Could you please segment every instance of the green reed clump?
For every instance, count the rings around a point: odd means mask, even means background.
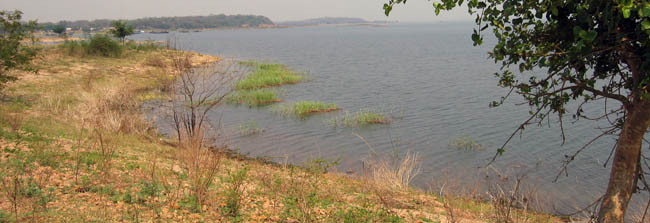
[[[387,115],[380,113],[367,110],[362,110],[350,115],[347,111],[345,115],[336,118],[331,121],[334,126],[361,127],[375,124],[389,124],[391,120]]]
[[[243,136],[247,136],[254,135],[259,133],[264,132],[264,129],[259,127],[255,121],[249,121],[245,123],[244,123],[239,126],[240,135]]]
[[[235,88],[239,90],[247,90],[271,87],[276,86],[287,84],[295,84],[301,81],[304,77],[287,68],[287,66],[282,64],[269,64],[253,62],[248,61],[246,62],[240,62],[241,65],[249,66],[254,68],[253,73],[249,74],[246,78],[240,81],[235,84]]]
[[[295,115],[299,117],[303,117],[310,114],[317,113],[329,112],[334,111],[339,109],[338,105],[334,103],[325,103],[318,101],[302,101],[300,102],[296,102],[291,104],[280,106],[278,110],[282,114],[287,115],[291,115],[291,114]]]
[[[283,101],[279,97],[281,93],[274,89],[256,89],[254,90],[238,90],[234,92],[226,98],[226,103],[237,104],[245,104],[249,106],[255,106],[264,105],[268,104]]]
[[[457,138],[449,143],[449,147],[458,149],[463,150],[484,150],[486,147],[483,146],[470,137],[466,135],[464,135]]]

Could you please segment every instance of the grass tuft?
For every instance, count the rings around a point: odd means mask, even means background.
[[[334,103],[325,103],[318,101],[300,101],[302,102],[297,102],[279,107],[279,112],[284,115],[288,115],[292,114],[301,117],[315,113],[321,113],[334,111],[340,108]]]
[[[295,84],[299,82],[303,79],[303,76],[299,75],[295,72],[290,70],[286,65],[280,64],[270,64],[260,63],[249,61],[244,62],[240,62],[241,65],[249,66],[254,68],[256,70],[250,74],[244,79],[235,84],[235,88],[239,90],[249,90],[283,85],[288,84]]]
[[[468,136],[464,135],[459,137],[452,141],[450,141],[449,146],[451,148],[455,148],[461,150],[483,150],[487,147],[481,145],[472,138]]]
[[[245,123],[240,125],[239,127],[240,135],[243,136],[247,136],[254,135],[259,133],[264,132],[264,129],[259,127],[255,121],[249,121]]]
[[[349,111],[344,115],[331,120],[332,125],[334,126],[361,127],[376,124],[389,124],[391,121],[387,115],[380,113],[367,110],[362,110],[350,115]]]
[[[226,99],[227,103],[234,104],[245,104],[249,106],[257,106],[264,105],[272,103],[281,102],[282,100],[278,98],[281,93],[274,89],[258,89],[254,90],[238,90],[234,92]]]

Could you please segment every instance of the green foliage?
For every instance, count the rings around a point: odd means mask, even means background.
[[[0,210],[0,223],[10,222],[9,221],[9,214],[4,210]]]
[[[224,193],[225,199],[225,206],[221,210],[221,214],[230,218],[234,222],[241,222],[243,218],[241,214],[242,203],[245,189],[244,185],[247,180],[248,166],[243,165],[239,170],[230,173],[222,180],[226,185],[226,189]]]
[[[121,56],[123,50],[118,43],[108,36],[106,35],[95,35],[88,40],[87,54],[91,55],[95,55],[107,57],[117,57]]]
[[[132,25],[128,25],[126,21],[113,21],[112,23],[113,29],[111,30],[111,34],[116,38],[120,39],[123,43],[125,40],[126,36],[132,35],[134,33],[134,29]]]
[[[255,69],[253,73],[248,75],[246,78],[240,81],[235,84],[235,88],[241,90],[249,90],[269,87],[282,85],[287,84],[295,84],[301,81],[304,77],[292,71],[282,64],[268,64],[252,62],[240,62],[240,64],[251,67]]]
[[[124,193],[121,198],[122,201],[128,204],[132,204],[134,201],[133,196],[132,198],[131,192],[126,192],[128,193]]]
[[[375,124],[388,124],[392,121],[390,119],[387,115],[380,113],[374,112],[367,110],[362,110],[351,115],[348,111],[342,116],[331,120],[331,122],[334,127],[339,126],[358,127],[362,127]]]
[[[62,25],[57,25],[52,28],[52,32],[53,32],[61,36],[65,34],[66,30],[66,27]]]
[[[90,56],[115,57],[120,57],[123,52],[123,48],[117,41],[113,40],[110,36],[104,35],[93,35],[90,39],[83,41],[72,41],[66,40],[61,46],[65,52],[69,55],[76,56],[81,56],[81,57],[89,55]]]
[[[387,213],[384,211],[372,211],[363,208],[353,207],[346,210],[340,210],[336,213],[336,217],[342,222],[346,223],[381,222],[389,222],[393,223],[404,222],[400,217]]]
[[[481,150],[485,149],[485,147],[478,143],[473,139],[467,135],[463,135],[450,142],[449,145],[450,148],[454,148],[462,150]]]
[[[54,199],[54,188],[51,187],[47,188],[43,188],[35,182],[33,178],[28,178],[24,188],[22,192],[26,198],[32,198],[35,203],[43,209],[45,209],[48,203],[52,202]]]
[[[30,65],[30,61],[35,57],[37,52],[34,48],[24,46],[21,41],[28,38],[33,37],[32,33],[36,27],[35,21],[31,21],[27,23],[21,22],[22,12],[18,11],[0,11],[0,90],[8,81],[14,81],[18,78],[9,74],[8,71],[15,69],[19,69],[32,71],[36,71],[34,67]]]
[[[278,108],[281,114],[288,115],[293,114],[301,118],[314,113],[328,112],[338,110],[338,106],[334,103],[325,103],[318,101],[302,101],[300,102],[296,102],[288,105],[284,105],[279,107]]]
[[[34,143],[30,145],[31,149],[30,155],[39,165],[43,166],[47,166],[57,169],[59,166],[61,161],[60,159],[63,155],[62,153],[57,151],[57,149],[61,149],[59,147],[49,144],[47,139],[46,141],[41,141]]]
[[[190,195],[182,198],[178,203],[179,206],[183,208],[187,209],[194,213],[200,213],[201,211],[201,207],[200,203],[195,195]]]
[[[249,106],[257,106],[266,105],[272,103],[278,102],[282,101],[279,99],[280,91],[273,89],[256,89],[252,90],[238,90],[229,95],[226,99],[226,103],[237,104],[245,104]]]
[[[146,201],[159,196],[161,191],[162,191],[162,186],[156,182],[147,181],[143,181],[139,184],[140,186],[139,191],[136,193],[137,197],[136,201],[139,203],[145,203]]]
[[[333,167],[338,166],[336,165],[340,164],[340,159],[338,159],[331,161],[324,159],[320,158],[322,159],[314,159],[309,161],[305,163],[306,170],[310,173],[315,174],[322,174],[327,173],[330,168]]]

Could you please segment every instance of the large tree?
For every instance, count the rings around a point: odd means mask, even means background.
[[[62,25],[56,25],[52,28],[52,32],[53,32],[59,35],[60,36],[64,36],[66,32],[66,27]]]
[[[128,25],[126,21],[114,21],[113,23],[112,21],[113,30],[111,30],[111,34],[112,33],[114,37],[118,38],[124,43],[126,36],[131,35],[134,33],[134,29],[132,25]]]
[[[18,79],[7,72],[13,69],[34,70],[34,66],[30,66],[31,59],[36,55],[36,51],[32,48],[23,46],[21,42],[31,37],[32,37],[32,32],[36,27],[36,22],[32,21],[25,23],[21,22],[22,12],[18,11],[0,11],[0,88],[1,90],[5,83]]]
[[[647,90],[650,79],[650,2],[646,0],[452,0],[440,0],[432,3],[436,14],[463,6],[467,7],[469,13],[475,16],[476,27],[471,37],[475,45],[483,44],[482,32],[490,28],[497,40],[489,56],[503,67],[497,74],[499,85],[521,95],[531,107],[531,118],[523,123],[518,130],[531,123],[544,120],[557,115],[561,126],[564,115],[572,114],[574,118],[591,120],[603,118],[610,120],[611,125],[602,135],[617,135],[618,139],[611,162],[611,173],[607,190],[601,201],[597,222],[623,222],[630,197],[639,188],[648,190],[642,164],[645,160],[641,149],[644,135],[650,124],[650,95]],[[581,106],[596,101],[603,103],[602,113],[596,116],[587,116]],[[544,71],[546,75],[527,77],[510,72],[513,66],[521,72],[536,70]],[[387,16],[396,4],[406,3],[406,0],[391,0],[383,6]],[[566,105],[575,101],[580,105],[577,109],[569,111]],[[507,96],[492,104],[499,106]],[[567,163],[575,158],[575,154],[567,157]],[[504,147],[500,147],[497,154],[504,153]]]

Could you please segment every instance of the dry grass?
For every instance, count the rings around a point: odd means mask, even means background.
[[[167,67],[167,63],[165,62],[163,58],[154,56],[150,57],[149,56],[145,62],[145,64],[149,66],[161,68],[165,68]]]
[[[418,161],[419,158],[417,153],[412,153],[408,152],[402,157],[380,158],[373,160],[367,161],[363,164],[369,171],[369,175],[372,180],[387,187],[393,187],[399,189],[403,189],[408,188],[411,182],[420,172]]]

